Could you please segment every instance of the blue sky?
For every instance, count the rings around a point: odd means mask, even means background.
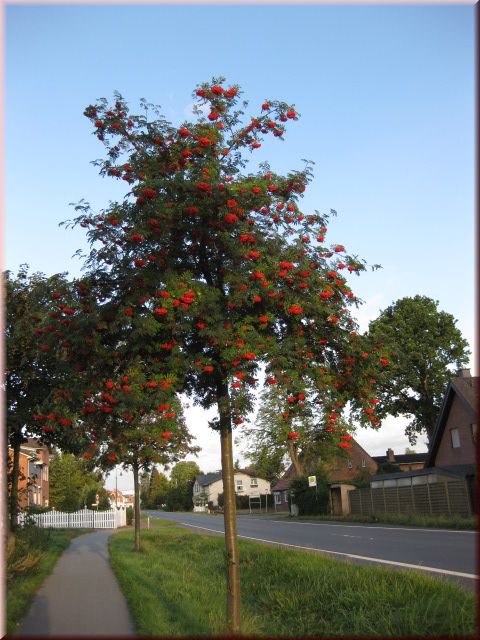
[[[82,109],[99,97],[120,91],[134,111],[140,97],[161,105],[166,118],[179,125],[187,118],[194,85],[220,75],[241,86],[250,104],[246,113],[253,116],[265,99],[281,99],[294,104],[302,118],[290,125],[285,141],[272,140],[256,153],[256,163],[268,158],[278,173],[302,167],[302,158],[313,160],[315,177],[304,198],[305,211],[337,209],[339,215],[330,224],[330,239],[384,268],[353,280],[354,291],[366,302],[357,314],[362,328],[397,298],[419,294],[439,300],[439,308],[456,316],[459,328],[474,349],[474,234],[474,6],[465,5],[370,5],[360,6],[330,5],[298,6],[264,5],[24,6],[6,5],[5,90],[5,234],[4,267],[15,271],[22,262],[48,274],[65,271],[78,276],[81,264],[70,257],[80,247],[86,248],[84,232],[59,229],[58,224],[74,215],[69,203],[85,198],[98,210],[124,194],[124,185],[100,178],[90,162],[102,156],[102,147],[91,131]],[[401,454],[407,445],[401,421],[389,421],[379,433],[358,432],[358,440],[373,455],[382,454],[389,445]],[[203,416],[191,413],[192,426],[206,452],[199,462],[205,471],[218,468],[216,435],[208,433]]]

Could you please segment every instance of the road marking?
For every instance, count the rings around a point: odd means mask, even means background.
[[[383,564],[397,566],[403,568],[411,569],[448,575],[470,579],[477,579],[478,575],[431,567],[382,559],[341,552],[296,545],[251,537],[243,535],[238,535],[238,537],[260,542],[265,542],[271,544],[293,548],[319,552],[323,553],[343,556],[354,559],[368,561]],[[213,532],[224,534],[224,531],[215,530],[184,522],[181,522],[181,524],[191,527]]]
[[[360,525],[338,524],[327,522],[323,523],[305,522],[297,522],[279,521],[271,520],[270,522],[295,525],[320,526],[333,526],[340,527],[359,528],[366,529],[366,528],[382,530],[416,531],[429,532],[427,533],[438,532],[453,533],[476,534],[476,531],[464,530],[453,530],[430,528],[426,529],[418,528],[394,527],[386,526],[388,527],[365,525]]]

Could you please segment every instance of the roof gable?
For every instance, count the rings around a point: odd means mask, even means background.
[[[425,465],[428,467],[433,466],[449,415],[455,397],[465,404],[472,414],[472,420],[476,421],[477,417],[478,397],[478,386],[480,378],[476,376],[451,379],[447,386],[440,411],[429,448],[429,453]]]

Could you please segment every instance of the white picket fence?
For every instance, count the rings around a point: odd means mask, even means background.
[[[53,510],[49,512],[28,515],[21,512],[18,517],[18,522],[21,526],[28,520],[33,521],[35,525],[41,528],[99,528],[103,529],[108,528],[116,528],[126,526],[126,509],[122,507],[118,509],[114,508],[104,511],[91,510],[86,508],[72,513],[62,512]]]

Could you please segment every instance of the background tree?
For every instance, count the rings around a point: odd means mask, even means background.
[[[401,415],[412,418],[406,429],[406,433],[412,446],[416,443],[419,434],[425,434],[431,440],[445,390],[455,368],[460,368],[468,362],[469,356],[468,344],[456,326],[456,321],[451,314],[438,310],[438,302],[425,296],[417,296],[399,299],[382,312],[369,326],[369,334],[375,342],[384,344],[385,349],[392,354],[388,375],[384,376],[377,388],[377,396],[380,401],[378,408],[381,412],[395,416]]]
[[[261,477],[273,480],[281,475],[282,469],[293,463],[297,476],[303,476],[306,468],[316,465],[319,457],[325,460],[333,459],[337,453],[338,433],[341,427],[336,417],[337,429],[319,429],[319,425],[325,421],[320,404],[306,406],[303,411],[297,415],[290,416],[290,411],[284,412],[284,395],[278,385],[267,385],[260,394],[258,411],[255,418],[241,427],[241,431],[248,448],[245,450],[245,454]]]
[[[170,488],[170,483],[167,477],[163,473],[159,472],[157,468],[153,467],[150,477],[148,500],[148,508],[153,509],[158,509],[164,504],[166,504],[167,498]]]
[[[301,170],[278,176],[266,163],[247,174],[248,154],[261,146],[261,140],[267,133],[282,140],[288,120],[297,120],[296,108],[281,101],[266,100],[257,116],[242,122],[247,104],[237,106],[241,92],[237,86],[222,87],[223,78],[216,78],[195,90],[195,122],[176,127],[167,122],[158,109],[143,102],[144,115],[132,115],[119,93],[111,106],[103,99],[84,110],[94,127],[94,133],[106,146],[106,158],[97,162],[101,174],[125,180],[132,188],[122,202],[113,202],[98,214],[85,202],[78,203],[75,223],[87,227],[91,248],[86,266],[93,281],[102,282],[111,314],[106,330],[113,335],[122,322],[127,326],[114,351],[122,361],[125,351],[137,350],[138,366],[150,375],[171,376],[172,388],[190,395],[204,408],[216,407],[218,414],[209,425],[219,432],[225,500],[224,515],[228,586],[227,608],[230,631],[239,632],[239,564],[236,531],[232,449],[232,431],[252,408],[258,372],[264,366],[269,383],[278,383],[284,392],[285,420],[300,415],[306,406],[328,397],[320,430],[326,427],[344,432],[340,419],[347,402],[362,424],[377,426],[373,387],[382,358],[363,358],[363,344],[348,308],[358,303],[347,282],[348,275],[365,270],[364,262],[337,243],[326,247],[325,238],[329,216],[318,213],[301,213],[298,202],[311,178],[310,162]],[[317,398],[316,389],[328,389],[330,393]]]
[[[193,507],[193,485],[195,480],[195,476],[202,473],[197,463],[193,461],[183,461],[176,464],[171,471],[169,489],[166,498],[167,510],[172,511],[190,511]]]
[[[151,474],[145,471],[141,473],[139,483],[140,481],[139,493],[140,491],[140,500],[141,508],[149,508],[149,498],[150,482]]]
[[[49,505],[60,511],[73,512],[86,506],[90,509],[95,499],[96,494],[101,494],[105,497],[107,493],[103,486],[103,480],[101,474],[90,472],[82,459],[68,453],[56,451],[51,458],[49,468]],[[102,505],[104,509],[110,505]]]

